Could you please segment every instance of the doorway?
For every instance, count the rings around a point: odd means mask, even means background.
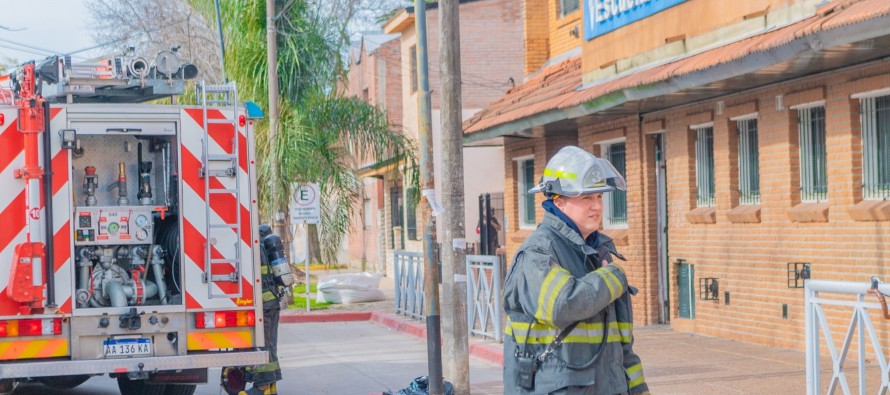
[[[657,223],[657,255],[658,279],[659,323],[670,323],[670,288],[668,258],[668,212],[667,195],[665,142],[664,133],[654,134],[655,144],[655,162]]]

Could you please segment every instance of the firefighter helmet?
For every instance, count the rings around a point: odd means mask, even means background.
[[[527,192],[532,193],[544,193],[548,198],[557,195],[562,195],[572,197],[584,194],[609,192],[617,189],[626,190],[626,182],[623,177],[608,160],[599,158],[588,152],[575,146],[567,146],[558,151],[548,162],[542,176],[540,183]]]

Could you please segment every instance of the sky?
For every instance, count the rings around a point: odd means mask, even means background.
[[[86,0],[0,0],[0,37],[0,60],[9,56],[21,63],[31,60],[42,60],[52,53],[66,53],[90,47],[94,45],[89,26],[91,19],[89,12],[84,4]],[[98,54],[89,51],[78,54],[81,60]],[[24,49],[16,43],[32,47],[36,47],[43,50],[28,49],[21,51],[12,48]],[[18,31],[6,30],[2,28],[14,29]]]

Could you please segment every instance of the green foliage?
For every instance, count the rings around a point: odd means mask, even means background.
[[[324,262],[336,262],[336,255],[349,228],[349,220],[362,190],[362,185],[355,168],[356,162],[389,160],[396,159],[405,162],[413,180],[418,180],[415,150],[411,140],[400,133],[395,125],[390,125],[383,110],[355,98],[348,98],[338,94],[337,83],[345,77],[342,53],[348,44],[345,28],[348,21],[332,21],[317,12],[319,8],[312,0],[278,0],[276,21],[279,86],[279,127],[276,144],[271,143],[268,122],[259,122],[256,126],[258,154],[260,208],[266,219],[272,211],[271,186],[273,182],[284,212],[294,183],[319,182],[322,196],[322,225],[318,230],[321,258]],[[220,0],[226,45],[226,75],[237,83],[241,99],[268,104],[266,21],[265,0]],[[206,18],[215,19],[214,0],[189,0]],[[277,179],[271,180],[274,165],[277,169]]]
[[[291,309],[297,309],[306,310],[306,291],[305,284],[301,284],[294,285],[293,291],[294,299],[294,303],[287,306]],[[310,297],[309,301],[311,310],[323,310],[327,308],[334,303],[328,302],[318,302],[313,298],[317,291],[317,285],[313,283],[310,286]]]

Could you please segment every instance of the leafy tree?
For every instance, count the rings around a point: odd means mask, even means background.
[[[345,77],[343,54],[348,42],[345,25],[349,22],[323,13],[325,0],[277,0],[276,5],[276,21],[280,99],[280,120],[277,143],[273,151],[267,123],[261,123],[257,129],[260,197],[261,210],[267,215],[272,212],[269,185],[275,183],[279,202],[287,203],[293,184],[313,181],[320,184],[322,199],[322,226],[317,230],[319,239],[311,257],[333,262],[350,225],[350,215],[360,196],[362,184],[354,169],[355,158],[366,158],[380,162],[392,159],[403,160],[416,172],[414,148],[410,139],[389,124],[383,111],[356,98],[343,97],[337,90],[339,81]],[[226,45],[226,75],[237,82],[242,99],[268,104],[265,0],[220,0]],[[215,15],[214,0],[190,0],[193,6],[208,19]],[[278,179],[270,180],[272,166],[278,166]],[[283,204],[277,209],[286,212]]]

